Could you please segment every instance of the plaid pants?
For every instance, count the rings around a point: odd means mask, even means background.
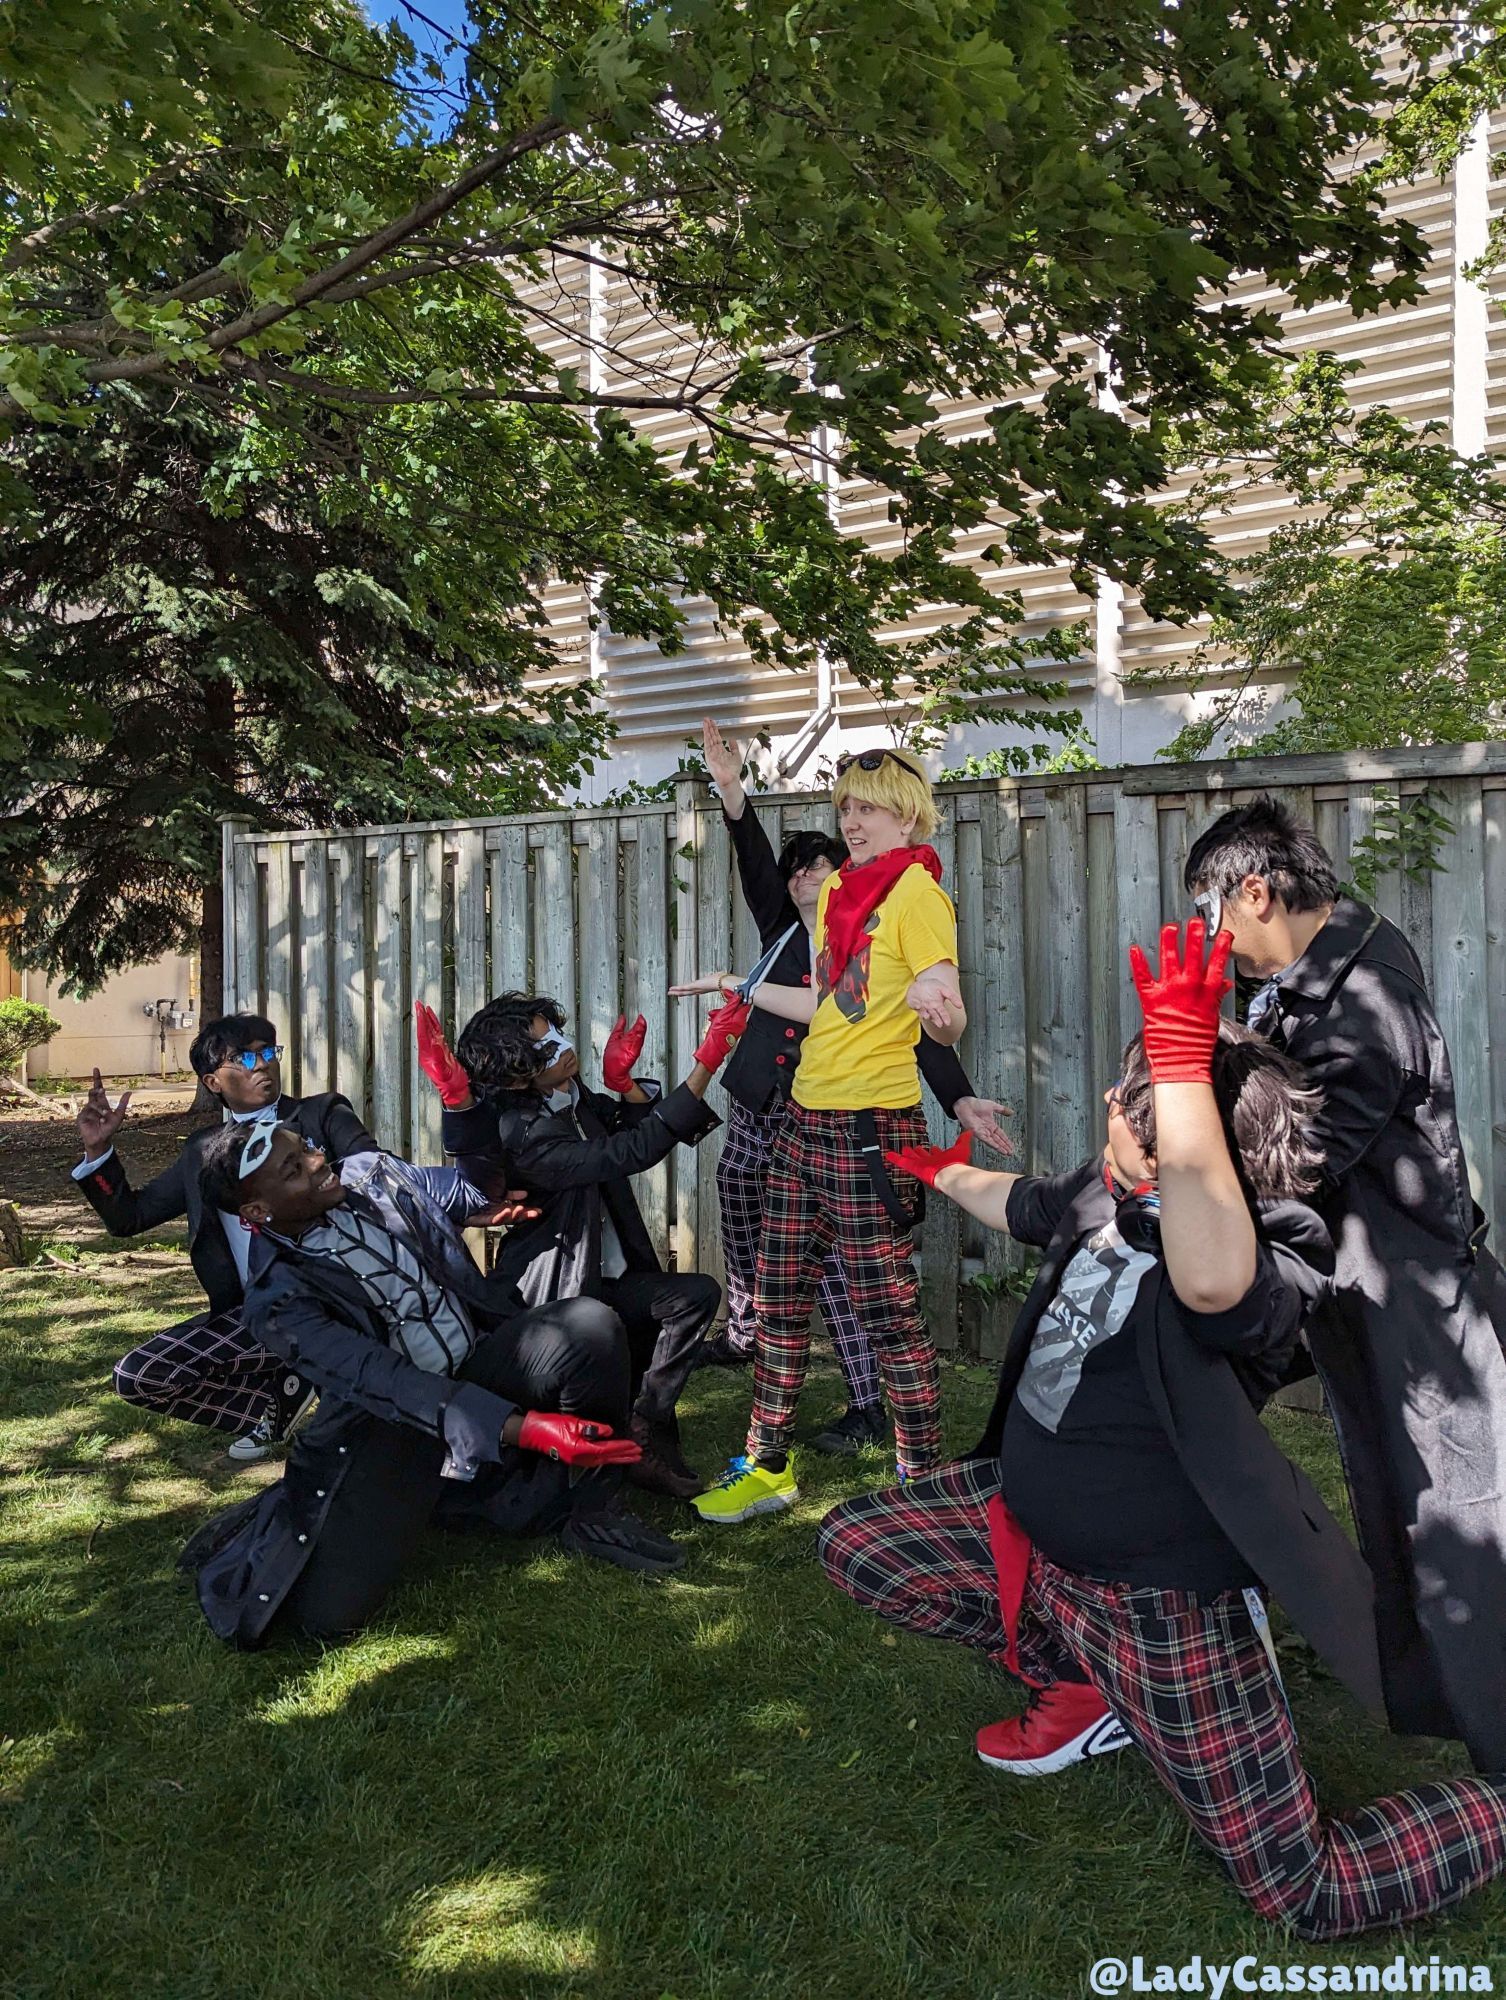
[[[221,1431],[240,1434],[266,1413],[288,1373],[285,1364],[257,1344],[242,1328],[238,1308],[214,1316],[192,1320],[170,1328],[127,1353],[116,1364],[112,1376],[117,1393],[134,1405]]]
[[[1240,1591],[1208,1595],[1087,1580],[1032,1553],[1017,1635],[1019,1666],[1032,1678],[1048,1685],[1064,1655],[1077,1662],[1137,1744],[1198,1834],[1259,1913],[1310,1940],[1328,1940],[1436,1912],[1506,1870],[1506,1784],[1477,1778],[1431,1783],[1339,1816],[1319,1814],[1281,1689]],[[1009,1647],[986,1513],[999,1481],[991,1460],[951,1464],[923,1481],[843,1502],[827,1516],[820,1534],[820,1558],[836,1586],[898,1625],[981,1648],[1002,1662]]]
[[[756,1113],[734,1101],[717,1175],[726,1276],[728,1344],[746,1353],[753,1351],[756,1333],[754,1293],[758,1247],[765,1221],[768,1169],[777,1138],[789,1115],[782,1101],[770,1112]],[[829,1253],[822,1266],[816,1294],[845,1382],[850,1404],[871,1407],[880,1401],[878,1363],[873,1345],[854,1313],[837,1257]]]
[[[896,1434],[897,1456],[906,1469],[929,1469],[939,1458],[939,1371],[936,1352],[920,1313],[910,1234],[887,1213],[873,1188],[849,1112],[812,1111],[793,1104],[776,1143],[767,1181],[767,1205],[755,1276],[756,1337],[753,1408],[747,1450],[787,1450],[809,1359],[811,1312],[828,1255],[836,1255],[853,1311],[874,1342]],[[924,1116],[917,1107],[875,1112],[880,1140],[887,1150],[926,1140]],[[898,1173],[893,1181],[902,1200],[913,1201],[917,1183]]]

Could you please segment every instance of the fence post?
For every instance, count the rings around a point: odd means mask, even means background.
[[[261,950],[265,913],[259,909],[258,867],[250,837],[253,822],[247,816],[222,821],[222,892],[224,936],[221,993],[213,998],[216,1010],[228,1015],[240,1010],[259,1011],[261,1006]],[[200,1002],[208,1012],[210,995],[203,994]]]
[[[674,934],[671,959],[675,984],[691,980],[699,973],[698,952],[699,840],[695,807],[696,782],[686,777],[675,784],[674,848],[670,859]],[[676,1269],[689,1272],[699,1269],[700,1229],[698,1148],[676,1146],[672,1155],[675,1202],[675,1241]],[[693,998],[676,1000],[673,1023],[671,1076],[666,1082],[676,1080],[689,1070],[691,1053],[699,1043],[700,1002]]]

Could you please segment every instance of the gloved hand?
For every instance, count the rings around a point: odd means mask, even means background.
[[[1234,983],[1224,973],[1233,940],[1230,932],[1220,929],[1205,965],[1203,955],[1206,925],[1200,916],[1187,923],[1185,953],[1179,950],[1178,925],[1168,923],[1161,931],[1159,974],[1153,978],[1143,952],[1135,943],[1129,947],[1130,968],[1144,1016],[1144,1045],[1153,1083],[1210,1082],[1213,1051],[1217,1043],[1221,1002]]]
[[[532,1411],[525,1414],[517,1439],[519,1447],[571,1464],[589,1467],[635,1464],[642,1456],[642,1448],[630,1439],[615,1437],[610,1426],[568,1414]]]
[[[972,1133],[964,1131],[951,1147],[943,1149],[927,1144],[907,1147],[898,1152],[885,1151],[884,1158],[889,1166],[911,1175],[928,1186],[935,1186],[937,1174],[945,1167],[955,1164],[970,1164]]]
[[[726,1060],[737,1040],[745,1031],[751,1010],[750,1003],[735,999],[729,999],[710,1014],[704,1039],[694,1052],[693,1060],[714,1071]]]
[[[635,1086],[633,1069],[642,1052],[647,1030],[646,1020],[641,1012],[632,1027],[625,1027],[625,1015],[619,1015],[606,1041],[602,1059],[602,1077],[605,1089],[620,1096],[629,1093]]]
[[[465,1108],[474,1101],[472,1085],[468,1074],[450,1049],[436,1013],[422,1002],[414,1002],[418,1058],[420,1067],[437,1088],[444,1106],[450,1109]]]

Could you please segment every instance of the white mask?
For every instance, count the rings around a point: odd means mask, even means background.
[[[551,1029],[546,1035],[536,1040],[534,1046],[546,1052],[548,1058],[545,1067],[553,1067],[565,1053],[573,1050],[574,1043],[559,1031]],[[550,1093],[544,1099],[550,1110],[556,1112],[568,1109],[577,1101],[577,1087],[573,1081]]]

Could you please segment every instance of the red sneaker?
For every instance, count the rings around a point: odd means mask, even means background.
[[[981,1728],[976,1737],[977,1753],[985,1763],[1014,1775],[1029,1777],[1051,1774],[1075,1763],[1128,1748],[1131,1738],[1091,1684],[1060,1682],[1032,1692],[1024,1715]]]

